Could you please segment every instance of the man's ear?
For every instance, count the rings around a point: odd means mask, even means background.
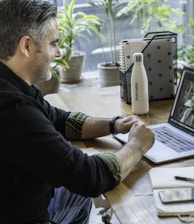
[[[33,41],[30,36],[24,36],[20,39],[19,43],[19,47],[21,54],[22,54],[29,58],[32,53],[34,44]]]

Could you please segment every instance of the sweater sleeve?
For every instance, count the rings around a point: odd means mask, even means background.
[[[98,158],[99,156],[107,166],[109,170],[112,174],[115,180],[115,181],[120,182],[121,180],[122,175],[121,166],[119,161],[115,155],[113,153],[109,152],[104,152],[106,153],[101,153],[97,154]]]
[[[82,127],[85,120],[85,119],[89,116],[85,114],[80,112],[75,112],[65,111],[61,109],[55,107],[49,104],[48,101],[44,100],[43,102],[43,106],[49,118],[54,125],[57,131],[58,131],[68,140],[79,140],[81,139]]]
[[[71,112],[67,118],[65,125],[65,131],[67,140],[68,139],[74,140],[78,140],[81,139],[82,127],[84,122],[87,117],[88,116],[83,113],[79,112]]]

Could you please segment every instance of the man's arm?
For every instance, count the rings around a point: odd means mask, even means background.
[[[92,117],[88,116],[84,122],[82,128],[82,134],[81,138],[84,139],[90,139],[98,137],[105,136],[110,134],[110,128],[109,124],[111,120],[110,118],[100,118]],[[139,121],[138,117],[136,116],[128,116],[124,115],[126,116],[120,116],[120,118],[116,120],[115,121],[114,128],[117,133],[127,133],[135,122]]]
[[[149,128],[146,127],[144,123],[141,122],[137,116],[126,116],[121,116],[121,117],[115,121],[114,128],[117,133],[125,133],[129,132],[129,142],[114,154],[111,155],[100,153],[99,157],[105,162],[109,169],[112,173],[116,180],[123,180],[132,170],[135,166],[140,160],[144,154],[152,145],[154,141],[154,135]],[[66,133],[70,133],[69,138],[71,140],[74,135],[73,139],[90,139],[103,136],[110,134],[110,129],[109,124],[111,120],[110,118],[102,118],[92,117],[79,113],[69,114],[71,115],[67,118],[66,127]],[[72,130],[73,134],[67,130]]]
[[[153,132],[142,122],[141,121],[134,123],[129,133],[128,142],[119,150],[115,153],[107,152],[109,153],[102,153],[98,155],[106,164],[116,180],[121,181],[126,178],[133,169],[138,163],[145,153],[147,151],[150,149],[154,142],[154,136]]]
[[[145,153],[146,151],[150,149],[154,142],[154,135],[152,131],[142,122],[141,122],[137,116],[124,116],[115,121],[114,128],[116,132],[121,133],[125,133],[129,132],[129,141],[119,150],[115,153],[116,159],[115,161],[112,156],[105,153],[103,156],[103,154],[99,155],[104,161],[107,165],[113,174],[117,179],[121,178],[121,180],[125,179],[133,169],[138,163]],[[87,117],[83,125],[82,132],[82,139],[93,138],[103,136],[110,134],[109,123],[112,119],[102,119],[91,117]]]
[[[152,146],[154,142],[154,134],[144,123],[140,122],[136,122],[131,128],[130,132],[129,133],[129,141],[119,150],[115,153],[116,156],[120,162],[122,174],[121,178],[122,180],[126,178],[132,170],[138,163],[142,157]]]

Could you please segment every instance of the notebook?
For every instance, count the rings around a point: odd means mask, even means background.
[[[194,68],[184,66],[180,81],[178,86],[173,104],[168,118],[168,122],[159,124],[150,125],[149,127],[154,131],[155,135],[155,142],[152,148],[146,152],[144,156],[151,161],[156,164],[167,162],[193,156],[194,154]],[[128,134],[117,134],[113,136],[120,141],[124,143],[128,140]]]
[[[152,168],[149,172],[149,174],[152,186],[154,199],[157,210],[158,215],[161,216],[168,216],[187,215],[194,214],[194,203],[192,202],[183,202],[173,203],[167,204],[162,202],[158,192],[160,192],[164,190],[173,190],[177,189],[180,190],[180,189],[184,191],[188,189],[194,188],[194,182],[192,181],[184,181],[175,179],[175,176],[180,176],[194,178],[194,167],[192,166],[190,167],[158,167]]]

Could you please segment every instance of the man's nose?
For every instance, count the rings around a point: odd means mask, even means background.
[[[56,52],[56,56],[55,54],[56,58],[62,58],[63,53],[61,48],[58,47],[57,51]]]

